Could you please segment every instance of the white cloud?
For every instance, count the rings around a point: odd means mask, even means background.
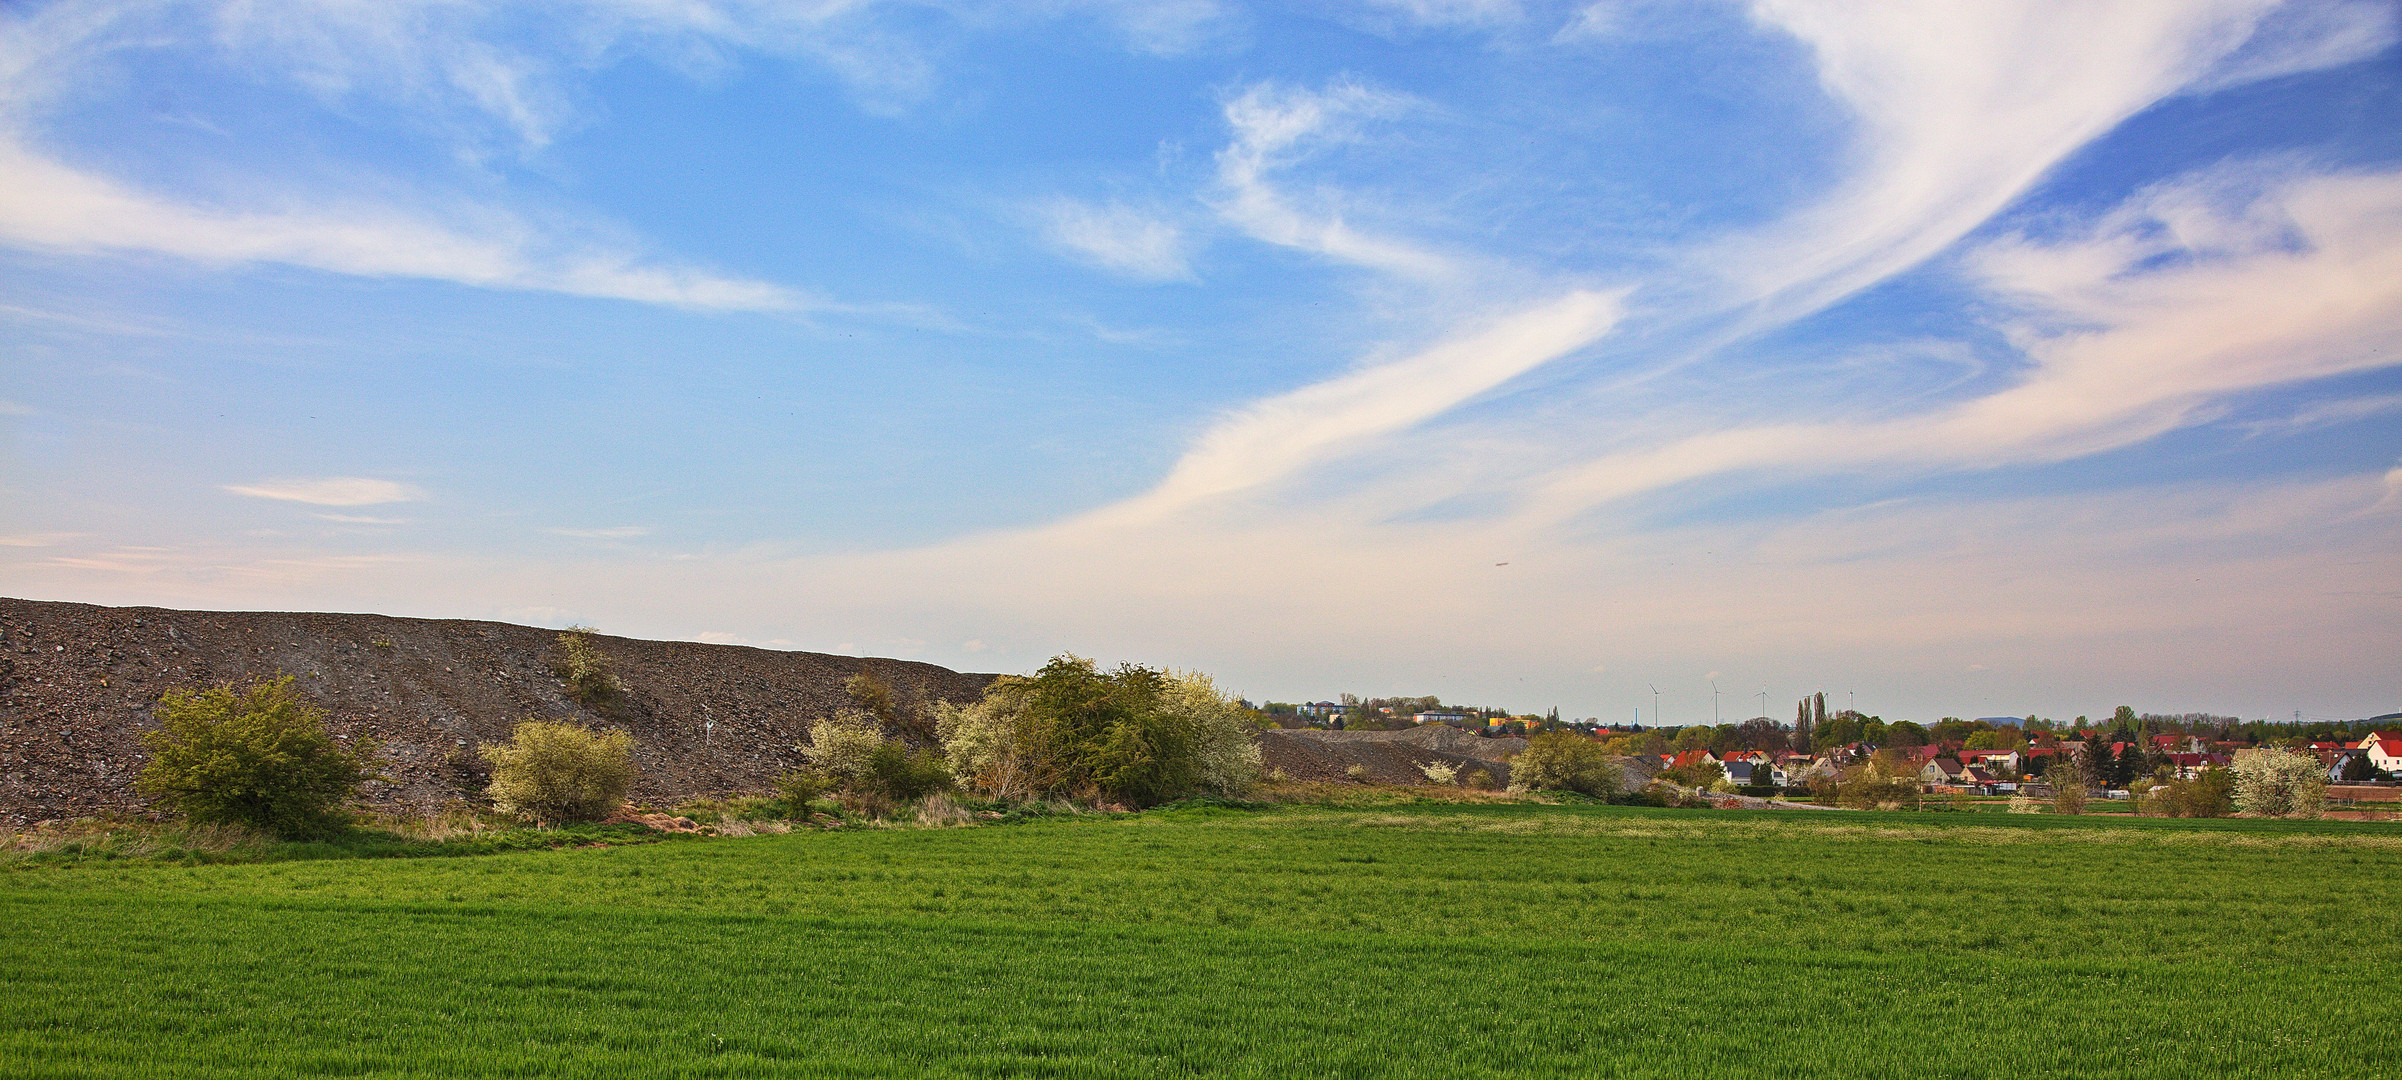
[[[2303,431],[2348,423],[2402,410],[2402,393],[2340,399],[2317,403],[2280,418],[2246,424],[2246,428],[2256,434]]]
[[[600,528],[553,528],[544,531],[554,534],[573,538],[603,540],[631,539],[649,535],[653,530],[648,527],[638,526],[619,526]]]
[[[1098,206],[1060,197],[1039,207],[1045,239],[1058,249],[1092,265],[1142,280],[1159,281],[1190,279],[1185,237],[1180,227],[1158,215],[1116,203]]]
[[[34,548],[56,546],[78,538],[86,534],[72,532],[46,532],[0,535],[0,547]]]
[[[349,514],[319,513],[312,515],[320,519],[345,524],[378,525],[386,526],[408,524],[411,519]]]
[[[319,479],[292,479],[270,480],[244,485],[226,485],[223,490],[244,496],[325,506],[361,506],[425,500],[428,496],[424,490],[413,485],[379,479],[351,477],[332,477]]]
[[[2370,0],[2328,0],[2324,2],[2288,3],[2264,18],[2251,38],[2192,88],[2207,91],[2293,74],[2336,67],[2372,57],[2402,40],[2402,14],[2392,4]]]
[[[1625,19],[1623,0],[1598,0],[1580,7],[1561,27],[1552,39],[1555,44],[1600,40],[1616,36],[1622,29]]]
[[[2073,151],[2147,106],[2203,78],[2243,43],[2277,0],[2148,0],[2104,5],[2077,0],[1966,0],[1938,5],[1868,6],[1828,0],[1753,0],[1755,17],[1804,41],[1815,53],[1823,86],[1858,116],[1857,169],[1822,201],[1766,229],[1700,252],[1700,262],[1732,277],[1742,299],[1760,301],[1757,323],[1771,325],[1815,310],[1928,259],[1995,214]]]
[[[223,210],[181,204],[42,159],[0,133],[0,171],[11,179],[0,191],[0,244],[75,252],[136,251],[218,263],[275,262],[350,275],[431,279],[482,287],[540,290],[706,309],[790,310],[811,304],[782,287],[671,266],[645,264],[627,255],[603,250],[555,250],[557,241],[512,218],[488,211],[466,227],[433,221],[418,213],[374,206],[288,210]]]
[[[1974,279],[2020,312],[2005,328],[2024,350],[2029,366],[2017,382],[2004,389],[1926,413],[1870,422],[1793,424],[1735,428],[1692,437],[1658,449],[1614,454],[1577,468],[1550,485],[1537,501],[1549,517],[1715,474],[1774,467],[1782,475],[1866,467],[1956,469],[2069,459],[2139,442],[2215,414],[2208,405],[2247,390],[2393,366],[2402,342],[2402,173],[2287,176],[2265,182],[2246,170],[2231,168],[2149,190],[2081,232],[2054,240],[2011,236],[1983,246],[1964,261]]]
[[[1433,27],[1480,27],[1507,24],[1523,19],[1524,13],[1519,0],[1365,0],[1366,8],[1399,16],[1417,25]]]
[[[1256,239],[1407,277],[1429,279],[1450,277],[1456,269],[1450,259],[1403,242],[1362,233],[1348,224],[1339,208],[1305,212],[1272,183],[1274,173],[1304,156],[1313,145],[1356,138],[1359,121],[1396,112],[1407,99],[1343,80],[1320,92],[1257,83],[1227,103],[1223,112],[1235,138],[1217,156],[1219,196],[1214,205],[1221,216]]]
[[[1225,418],[1202,435],[1158,486],[1138,498],[1098,512],[1102,520],[1150,516],[1273,481],[1378,437],[1427,420],[1528,371],[1591,344],[1614,327],[1622,314],[1623,293],[1577,291],[1471,330],[1399,360],[1379,364],[1254,403]]]

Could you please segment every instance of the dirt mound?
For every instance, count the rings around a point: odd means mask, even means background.
[[[1281,771],[1286,778],[1301,781],[1358,781],[1391,784],[1424,784],[1430,782],[1420,766],[1431,764],[1450,765],[1455,771],[1455,783],[1462,783],[1479,768],[1492,774],[1496,787],[1508,786],[1509,767],[1495,759],[1431,749],[1414,741],[1395,738],[1323,738],[1327,735],[1400,735],[1404,732],[1355,733],[1302,730],[1268,730],[1259,734],[1263,772],[1271,775]],[[1354,778],[1348,771],[1354,765],[1365,767],[1366,775]],[[1463,736],[1476,742],[1504,742],[1468,736]]]
[[[1288,734],[1335,743],[1395,743],[1493,762],[1504,761],[1527,749],[1527,739],[1516,737],[1486,737],[1473,734],[1447,724],[1432,723],[1399,730],[1344,730],[1294,729]]]
[[[374,738],[384,745],[381,766],[390,780],[366,786],[367,801],[382,807],[424,809],[479,792],[487,779],[476,745],[503,740],[526,717],[562,718],[630,731],[637,743],[637,801],[661,802],[692,795],[766,790],[781,771],[804,763],[795,747],[813,721],[848,702],[842,683],[853,674],[872,673],[894,687],[905,709],[933,700],[972,701],[994,677],[904,661],[593,635],[626,687],[622,704],[605,717],[566,699],[554,672],[557,631],[494,622],[412,619],[360,614],[201,612],[0,599],[0,823],[16,824],[140,807],[130,784],[147,758],[138,733],[155,727],[150,708],[164,691],[292,674],[297,691],[329,712],[329,727],[340,739]]]

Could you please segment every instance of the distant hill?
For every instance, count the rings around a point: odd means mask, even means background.
[[[613,662],[627,692],[617,716],[602,717],[565,698],[553,670],[557,631],[495,622],[415,619],[362,614],[211,612],[109,607],[0,598],[0,822],[16,824],[140,807],[129,785],[147,758],[137,733],[155,727],[150,708],[165,690],[292,674],[301,693],[328,711],[336,735],[381,740],[389,782],[369,784],[366,797],[375,805],[424,810],[479,793],[487,774],[475,746],[506,739],[515,723],[528,717],[563,718],[629,730],[638,744],[637,800],[664,802],[688,795],[767,790],[782,770],[804,763],[795,747],[811,722],[848,702],[843,683],[856,673],[873,673],[893,687],[908,708],[933,700],[973,701],[994,677],[907,661],[593,635],[593,641]]]

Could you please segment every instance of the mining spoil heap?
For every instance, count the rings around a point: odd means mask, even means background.
[[[339,739],[380,741],[383,781],[366,784],[365,801],[382,809],[423,811],[479,794],[488,776],[476,746],[508,739],[515,723],[531,717],[626,729],[637,742],[637,801],[667,803],[687,796],[769,790],[778,774],[806,762],[796,747],[812,722],[849,703],[845,680],[869,672],[893,688],[904,712],[918,714],[933,700],[974,701],[994,677],[906,661],[592,635],[625,688],[621,700],[604,714],[568,700],[556,672],[558,631],[502,623],[323,613],[213,612],[109,607],[0,598],[0,822],[13,825],[142,808],[131,783],[148,757],[139,733],[156,728],[151,709],[164,691],[293,675],[298,693],[328,712],[328,727]]]

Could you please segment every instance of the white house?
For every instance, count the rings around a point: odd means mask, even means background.
[[[2359,748],[2367,754],[2372,764],[2381,771],[2392,772],[2402,772],[2402,731],[2392,732],[2373,732],[2362,741]]]

